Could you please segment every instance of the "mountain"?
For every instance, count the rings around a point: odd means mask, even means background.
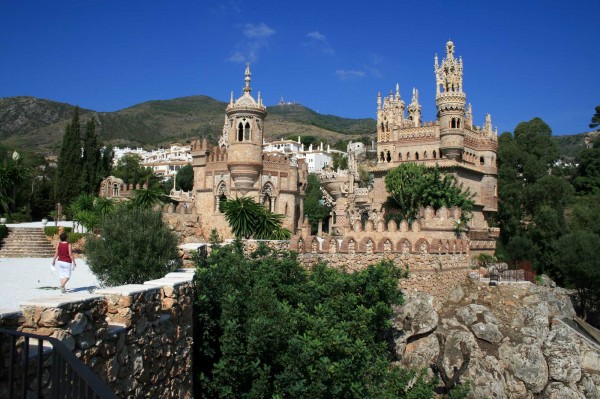
[[[80,109],[80,117],[82,125],[92,117],[97,121],[97,132],[104,143],[122,146],[155,146],[190,140],[199,137],[207,137],[216,140],[222,131],[223,121],[227,104],[205,96],[192,96],[166,100],[148,101],[114,112],[98,112],[86,109]],[[0,138],[6,145],[17,148],[25,148],[50,154],[56,154],[60,147],[65,125],[70,121],[75,106],[33,97],[0,98]],[[344,139],[354,139],[366,135],[374,135],[377,123],[372,119],[352,119],[320,114],[299,104],[286,104],[268,107],[269,114],[265,122],[265,135],[267,140],[284,137],[294,137],[300,135],[312,135],[332,143]]]

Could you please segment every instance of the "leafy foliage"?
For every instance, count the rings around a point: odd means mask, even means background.
[[[600,248],[600,236],[588,230],[577,230],[565,235],[556,241],[556,250],[558,254],[559,263],[567,282],[572,284],[577,290],[578,313],[582,315],[585,320],[590,314],[594,314],[594,319],[593,323],[597,325],[600,323],[600,258],[598,255],[598,248]]]
[[[322,203],[322,194],[320,190],[320,183],[317,175],[312,173],[308,175],[306,194],[303,206],[303,212],[311,225],[311,231],[317,232],[318,222],[323,219],[330,213],[331,209]]]
[[[233,234],[238,238],[247,238],[281,240],[288,239],[291,235],[290,231],[282,227],[284,215],[276,214],[272,213],[249,197],[239,197],[225,201],[220,204],[221,211],[225,213],[225,218]]]
[[[97,137],[95,123],[94,119],[90,119],[86,124],[85,131],[85,135],[83,145],[82,168],[81,175],[81,192],[93,195],[97,194],[100,182],[104,176],[100,175],[102,164],[102,158],[101,147]]]
[[[121,206],[111,213],[104,215],[101,221],[102,237],[90,235],[87,240],[84,248],[90,269],[104,285],[112,286],[126,284],[138,284],[151,279],[157,279],[174,270],[178,267],[177,239],[174,233],[164,224],[160,213],[151,210],[131,207]]]
[[[410,163],[404,163],[389,172],[385,178],[386,189],[389,195],[386,205],[386,220],[393,219],[397,221],[406,220],[411,223],[416,219],[420,208],[430,206],[437,210],[444,205],[449,208],[456,206],[462,208],[462,216],[465,221],[469,219],[474,205],[473,195],[468,189],[464,189],[462,185],[457,183],[453,175],[449,174],[443,174],[438,167],[430,168],[422,164]]]
[[[600,126],[600,105],[595,107],[595,113],[592,117],[591,119],[591,123],[589,125],[590,128],[598,128],[596,127]]]
[[[61,149],[57,164],[56,193],[56,197],[64,206],[68,206],[74,198],[79,195],[82,170],[81,143],[81,131],[79,119],[79,108],[76,106],[71,122],[65,128]]]
[[[191,164],[187,164],[179,169],[176,175],[176,189],[186,191],[191,191],[193,188],[194,178],[194,174],[193,169]]]
[[[128,153],[123,156],[118,162],[117,165],[112,172],[114,176],[122,179],[127,185],[132,184],[134,185],[147,183],[149,187],[156,187],[158,184],[158,179],[154,174],[151,168],[145,167],[141,164],[142,159],[138,154]]]
[[[575,189],[579,192],[585,193],[600,194],[600,142],[598,139],[593,143],[593,147],[584,149],[579,155],[577,159],[577,167],[573,182]]]
[[[530,121],[520,123],[515,129],[514,136],[507,132],[502,134],[499,139],[498,160],[498,187],[499,195],[497,220],[501,229],[501,239],[511,259],[530,259],[538,271],[547,273],[561,281],[561,275],[556,265],[554,243],[565,231],[566,222],[564,216],[565,208],[573,194],[573,188],[564,178],[550,174],[552,166],[559,156],[556,143],[551,139],[551,128],[539,118],[535,118]]]
[[[397,281],[404,273],[390,262],[384,262],[353,274],[344,273],[320,264],[309,274],[289,252],[275,252],[263,246],[249,257],[244,257],[241,242],[213,250],[207,260],[200,263],[197,269],[195,283],[197,310],[197,363],[199,367],[199,396],[207,398],[229,397],[242,398],[429,398],[433,396],[433,383],[423,383],[423,374],[391,366],[384,334],[388,327],[392,304],[402,303]],[[409,383],[414,377],[415,383],[409,388]]]

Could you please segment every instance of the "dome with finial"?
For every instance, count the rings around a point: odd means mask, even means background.
[[[246,63],[245,78],[245,86],[243,89],[243,95],[234,101],[233,96],[227,108],[229,110],[241,108],[252,109],[257,109],[263,111],[267,109],[263,104],[259,94],[258,100],[255,100],[250,93],[251,93],[252,89],[250,85],[251,80],[250,63]]]

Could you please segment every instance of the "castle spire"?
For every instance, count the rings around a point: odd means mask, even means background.
[[[400,97],[400,92],[399,83],[397,83],[396,86],[396,99],[399,99]]]
[[[246,63],[245,78],[245,85],[244,92],[249,94],[251,91],[250,83],[251,79],[250,64],[249,62]]]
[[[234,103],[234,94],[232,90],[231,92],[230,101],[230,105],[233,105]]]
[[[378,109],[381,109],[382,102],[381,99],[381,92],[378,92],[377,101]]]

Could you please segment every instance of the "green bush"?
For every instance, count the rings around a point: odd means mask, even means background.
[[[68,234],[68,242],[72,244],[73,244],[80,240],[80,239],[86,235],[87,234],[81,233],[74,233],[72,232]]]
[[[8,229],[6,225],[2,224],[0,224],[0,241],[8,235]]]
[[[60,226],[45,226],[44,228],[44,232],[46,236],[51,237],[57,235],[60,228]],[[72,231],[72,227],[63,227],[64,231],[68,234]]]
[[[132,207],[118,207],[115,211],[104,216],[101,221],[102,237],[90,235],[86,242],[84,249],[90,269],[104,285],[112,286],[126,284],[142,283],[147,280],[160,278],[178,268],[177,236],[163,223],[160,212]]]
[[[345,273],[318,263],[310,273],[297,262],[294,254],[286,251],[276,252],[262,245],[249,257],[244,257],[242,244],[238,241],[212,251],[207,259],[200,259],[195,278],[196,315],[195,338],[198,389],[197,396],[205,398],[403,398],[431,398],[436,381],[424,382],[424,372],[395,367],[386,340],[393,305],[403,303],[397,280],[407,274],[391,262],[385,261],[357,273]]]

